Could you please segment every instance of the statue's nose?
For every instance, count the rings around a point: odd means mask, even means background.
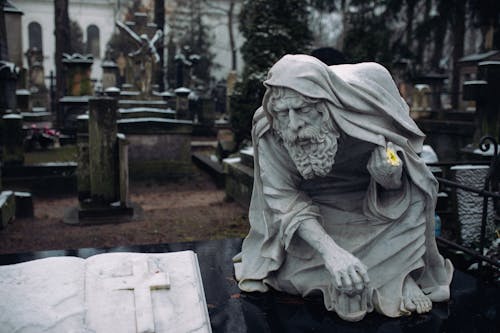
[[[304,122],[298,114],[296,110],[292,109],[289,109],[289,126],[291,130],[297,131],[301,129],[304,125]]]

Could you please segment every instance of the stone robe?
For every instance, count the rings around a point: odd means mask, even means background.
[[[242,246],[242,251],[236,259],[235,270],[240,288],[245,291],[267,291],[269,286],[281,291],[304,296],[321,292],[326,309],[338,312],[338,293],[319,253],[306,243],[296,232],[302,222],[315,218],[337,244],[357,257],[367,268],[370,279],[370,297],[380,313],[393,317],[407,313],[401,305],[403,281],[410,272],[425,293],[430,293],[440,287],[449,285],[452,273],[451,263],[443,259],[438,252],[434,236],[434,210],[437,192],[437,182],[418,155],[424,136],[409,117],[408,110],[388,72],[382,66],[373,63],[327,66],[313,58],[301,55],[287,55],[272,67],[265,85],[291,88],[305,96],[324,99],[329,103],[330,118],[341,134],[333,168],[327,176],[306,180],[301,177],[289,155],[272,128],[272,118],[267,108],[268,92],[264,98],[263,105],[254,116],[253,135],[255,166],[254,186],[249,216],[251,229]],[[401,188],[394,190],[385,190],[372,179],[366,168],[367,162],[376,146],[385,147],[388,141],[393,142],[404,167]],[[350,313],[338,313],[348,318]],[[367,311],[372,311],[371,301]]]

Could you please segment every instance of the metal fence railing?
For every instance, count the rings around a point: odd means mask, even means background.
[[[444,245],[466,253],[474,258],[481,267],[485,262],[500,269],[500,261],[484,255],[484,251],[486,244],[486,229],[488,210],[488,204],[489,200],[497,201],[500,200],[500,193],[498,187],[500,180],[500,160],[498,154],[498,145],[496,139],[490,136],[485,136],[480,141],[479,147],[481,151],[485,152],[493,148],[493,154],[489,163],[489,167],[482,188],[476,188],[472,186],[463,184],[441,177],[436,177],[442,186],[456,190],[459,189],[473,193],[483,198],[482,205],[481,226],[480,230],[479,245],[478,251],[439,236],[436,237],[438,244]],[[427,165],[434,167],[448,168],[453,165],[462,164],[485,164],[485,162],[448,162],[446,163],[433,163]]]

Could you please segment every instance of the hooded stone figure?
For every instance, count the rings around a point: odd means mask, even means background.
[[[302,296],[321,295],[328,310],[336,312],[343,319],[354,321],[362,319],[366,313],[374,310],[391,317],[430,311],[433,302],[448,300],[453,269],[451,263],[439,254],[434,237],[434,210],[437,194],[437,182],[417,153],[421,151],[424,135],[410,117],[408,107],[401,97],[388,71],[377,63],[327,66],[315,58],[304,55],[286,55],[271,68],[264,84],[267,88],[262,106],[255,112],[252,131],[255,163],[254,185],[249,216],[251,228],[243,243],[241,253],[235,257],[235,274],[241,290],[265,292],[270,288]]]

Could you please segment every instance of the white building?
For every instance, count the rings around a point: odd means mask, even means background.
[[[106,44],[115,30],[115,20],[120,19],[120,14],[128,4],[128,0],[69,0],[68,9],[70,20],[77,22],[83,31],[83,42],[93,45],[89,51],[94,54],[94,62],[91,75],[93,79],[100,80],[102,76],[101,61],[105,56]],[[44,67],[46,75],[55,70],[54,54],[55,50],[55,39],[54,0],[9,0],[13,5],[24,13],[22,20],[22,35],[23,53],[32,46],[37,46],[43,50],[44,58]],[[214,70],[213,75],[218,79],[225,78],[231,69],[231,55],[227,27],[225,23],[227,19],[223,12],[213,10],[206,18],[208,25],[213,28],[213,51],[216,55],[215,62],[222,66]],[[233,29],[235,34],[237,49],[242,45],[242,39],[238,30],[237,23]],[[210,1],[224,8],[228,8],[228,0]],[[238,71],[243,68],[238,51]],[[236,23],[239,6],[236,7],[234,16]],[[27,61],[24,56],[24,66],[27,67]],[[166,0],[166,7],[172,0]],[[142,1],[148,4],[152,1]],[[168,33],[168,18],[166,32]]]
[[[69,4],[68,9],[70,20],[77,22],[83,31],[84,38],[84,42],[88,41],[89,36],[95,35],[94,39],[96,43],[93,49],[94,57],[94,63],[92,67],[92,78],[100,79],[102,75],[101,60],[105,54],[105,48],[109,38],[114,30],[114,22],[117,11],[117,0],[69,0]],[[23,47],[24,53],[31,46],[36,46],[42,49],[44,56],[44,68],[47,76],[50,71],[55,71],[54,52],[55,54],[55,39],[54,0],[9,0],[13,5],[24,13],[22,20],[22,35]],[[24,66],[27,67],[27,60],[24,58]]]

